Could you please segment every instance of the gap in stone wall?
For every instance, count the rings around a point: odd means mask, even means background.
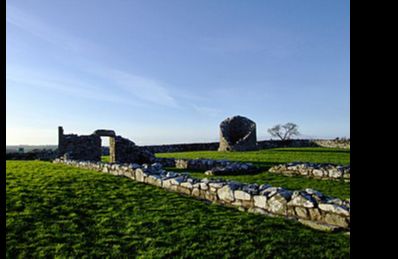
[[[110,138],[108,137],[102,136],[100,137],[101,139],[101,150],[102,148],[101,156],[110,156],[110,147],[109,142],[110,144]]]

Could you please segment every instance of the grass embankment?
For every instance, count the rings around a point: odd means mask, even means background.
[[[63,165],[34,161],[7,161],[6,176],[6,258],[67,257],[123,257],[170,257],[213,258],[227,257],[252,258],[306,258],[310,257],[325,258],[348,258],[350,246],[349,237],[341,233],[326,233],[307,228],[298,223],[280,218],[273,218],[242,212],[216,205],[210,205],[203,202],[158,188],[135,182],[129,179],[93,171],[74,168]]]
[[[208,158],[209,159],[224,159],[232,161],[249,162],[266,168],[267,169],[257,174],[243,175],[232,175],[216,176],[213,178],[221,178],[233,180],[246,183],[270,184],[274,186],[278,186],[293,190],[309,188],[315,189],[322,192],[327,195],[345,199],[350,197],[350,184],[338,181],[326,180],[319,180],[297,176],[285,176],[273,173],[270,173],[266,170],[273,165],[297,161],[320,163],[329,163],[346,165],[350,163],[350,151],[342,149],[322,148],[277,148],[257,151],[243,152],[229,152],[207,151],[186,152],[172,153],[159,153],[155,156],[162,157],[188,159]],[[191,176],[199,178],[206,178],[202,171],[190,171]],[[181,172],[185,172],[188,170],[184,170],[173,168],[166,168],[169,170]]]

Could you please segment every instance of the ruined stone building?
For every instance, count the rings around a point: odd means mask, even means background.
[[[139,147],[132,141],[126,138],[116,135],[113,130],[108,130],[100,129],[89,135],[64,134],[63,127],[59,126],[58,129],[58,157],[63,156],[66,154],[69,159],[92,161],[101,161],[101,156],[102,152],[101,145],[101,137],[109,137],[109,150],[110,154],[109,161],[112,163],[151,163],[154,159],[154,155],[145,148]]]
[[[226,119],[220,123],[220,140],[219,151],[242,151],[257,150],[256,123],[245,117],[241,116],[235,116]]]

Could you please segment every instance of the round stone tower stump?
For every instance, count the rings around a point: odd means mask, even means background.
[[[222,121],[220,125],[220,143],[218,151],[244,151],[255,150],[257,149],[256,126],[255,122],[245,117],[241,116],[233,116]]]

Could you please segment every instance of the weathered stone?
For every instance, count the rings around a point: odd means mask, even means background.
[[[219,189],[218,190],[217,192],[219,199],[227,201],[233,201],[235,200],[234,195],[234,191],[229,184]]]
[[[143,163],[151,161],[154,159],[154,155],[148,150],[144,148],[136,146],[134,142],[120,136],[116,136],[114,131],[110,130],[96,130],[93,134],[86,136],[79,136],[75,134],[64,134],[62,127],[58,127],[58,156],[62,156],[67,153],[71,159],[91,161],[100,161],[102,152],[101,143],[101,136],[106,136],[110,138],[109,144],[110,162],[127,163],[134,162]]]
[[[216,201],[217,199],[217,195],[212,193],[208,191],[207,191],[205,195],[205,198],[208,200],[212,201]]]
[[[316,221],[320,221],[322,220],[322,216],[320,210],[316,208],[309,208],[308,210],[310,217],[310,219]]]
[[[245,192],[251,195],[257,195],[259,192],[259,186],[256,184],[247,184],[249,185],[244,185],[242,189]]]
[[[249,200],[251,199],[251,195],[247,193],[240,190],[238,190],[234,191],[235,200],[236,199],[245,200]]]
[[[286,198],[278,193],[277,193],[268,200],[269,211],[273,213],[281,215],[285,215],[286,213],[287,202]]]
[[[264,195],[268,197],[271,197],[277,193],[283,188],[280,187],[271,187],[267,188],[261,191],[260,194]]]
[[[185,188],[192,189],[193,187],[193,185],[189,182],[182,182],[180,185]]]
[[[292,196],[293,192],[288,190],[283,189],[279,189],[281,190],[278,190],[278,194],[283,197],[286,199],[284,200],[290,201]]]
[[[339,206],[343,206],[343,201],[341,199],[337,198],[331,198],[327,200],[327,203],[330,204],[334,204]]]
[[[294,208],[296,207],[287,207],[286,213],[287,213],[286,215],[288,216],[295,217],[297,216],[295,211]]]
[[[172,180],[175,178],[169,178],[171,179],[163,180],[163,182],[162,186],[165,188],[170,189],[173,185]]]
[[[324,175],[322,170],[318,169],[314,169],[312,172],[312,174],[316,177],[323,177],[323,175]]]
[[[200,197],[204,199],[206,199],[206,195],[207,191],[205,190],[200,190]]]
[[[178,177],[170,179],[172,184],[174,185],[178,185],[182,183],[183,182],[184,182],[185,177],[181,176]]]
[[[111,130],[99,129],[97,130],[92,134],[94,134],[99,136],[103,136],[114,137],[116,136],[115,131]]]
[[[254,202],[251,200],[242,200],[242,207],[246,208],[250,208],[254,207]]]
[[[305,195],[301,194],[296,196],[290,201],[289,201],[287,205],[290,206],[298,206],[302,207],[311,208],[315,207],[316,202],[315,201],[311,196],[307,195]]]
[[[218,189],[222,187],[223,187],[224,184],[223,183],[213,182],[208,184],[210,185],[208,186]]]
[[[200,190],[198,188],[194,188],[193,190],[192,188],[192,195],[195,197],[199,197],[200,195]]]
[[[204,183],[200,183],[200,189],[203,190],[208,190],[209,188],[208,189],[208,184]]]
[[[152,185],[153,185],[157,186],[162,187],[162,180],[159,178],[153,175],[149,175],[146,179],[146,182]]]
[[[140,168],[139,168],[135,170],[135,175],[136,181],[143,182],[145,181],[145,177],[147,176],[144,171]]]
[[[187,188],[183,187],[180,185],[181,186],[177,186],[177,191],[181,193],[183,193],[189,195],[191,194],[191,190]]]
[[[328,171],[329,173],[329,177],[334,178],[341,178],[342,176],[342,172],[340,170],[336,169],[332,169]]]
[[[309,218],[307,209],[305,208],[300,207],[296,207],[294,208],[297,216],[301,218],[307,219]]]
[[[253,196],[254,201],[254,205],[257,207],[264,209],[268,209],[267,201],[267,197],[263,195],[257,195]]]
[[[279,173],[290,176],[293,175],[299,175],[311,177],[324,179],[341,180],[346,172],[350,170],[350,166],[345,166],[329,164],[322,164],[308,163],[295,162],[291,163],[288,163],[284,165],[277,165],[270,168],[268,172]],[[349,176],[347,180],[349,182]]]
[[[257,149],[256,126],[254,122],[247,118],[240,116],[236,116],[229,118],[225,119],[220,125],[220,142],[219,151],[240,151],[255,150]]]
[[[199,190],[201,183],[199,182],[192,184],[193,188],[198,188]]]
[[[324,203],[318,205],[318,207],[322,210],[327,212],[331,212],[337,214],[348,217],[350,214],[350,213],[347,209],[342,206],[340,206],[333,204],[322,204]]]
[[[346,217],[341,216],[336,214],[330,213],[326,213],[324,217],[324,220],[327,224],[339,226],[344,228],[348,228],[349,225]]]

